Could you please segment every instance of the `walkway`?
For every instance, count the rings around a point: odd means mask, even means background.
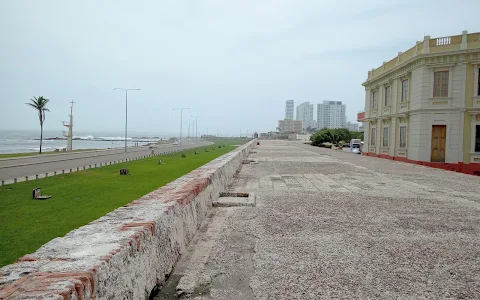
[[[231,191],[256,193],[256,207],[213,208],[209,221],[204,224],[189,248],[177,265],[166,287],[155,299],[171,299],[177,289],[197,299],[467,299],[480,299],[480,178],[457,173],[304,145],[298,142],[262,141],[260,146],[250,157],[260,163],[244,165],[232,186]]]

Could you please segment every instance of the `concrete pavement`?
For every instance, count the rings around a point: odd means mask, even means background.
[[[231,192],[247,192],[256,194],[256,207],[213,208],[208,221],[204,223],[186,253],[177,264],[165,287],[155,299],[173,299],[176,293],[196,299],[430,299],[480,299],[480,178],[468,175],[315,147],[297,142],[273,141],[261,141],[261,145],[249,156],[260,163],[243,165],[231,187]]]
[[[11,181],[15,178],[23,178],[28,175],[30,179],[38,175],[44,176],[45,173],[51,173],[55,171],[74,169],[92,165],[116,161],[149,155],[153,152],[147,147],[131,147],[126,154],[124,148],[118,149],[91,151],[45,155],[7,159],[0,159],[0,181]],[[211,142],[203,141],[196,143],[185,141],[181,146],[169,144],[167,145],[160,145],[154,149],[154,153],[158,153],[172,151],[179,149],[181,150],[204,146],[211,144]]]

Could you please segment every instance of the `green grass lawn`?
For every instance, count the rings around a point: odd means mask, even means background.
[[[4,154],[0,154],[0,159],[3,158],[9,158],[22,157],[38,155],[49,155],[65,153],[73,153],[86,151],[99,150],[97,149],[77,149],[77,150],[70,152],[56,152],[52,151],[44,152],[41,154],[37,153],[39,152],[20,153]]]
[[[13,262],[23,255],[34,252],[42,245],[56,237],[63,236],[70,231],[86,224],[160,187],[222,155],[234,149],[236,145],[242,144],[246,141],[222,140],[215,144],[227,146],[213,150],[211,146],[198,148],[199,154],[195,155],[193,149],[173,154],[155,157],[99,168],[4,186],[0,188],[0,267]],[[31,194],[34,187],[41,187],[43,194],[54,196],[48,200],[32,200]],[[129,168],[131,176],[119,176],[119,168]],[[181,158],[180,153],[185,153],[187,158]],[[159,159],[163,161],[163,165],[158,164]],[[210,152],[204,152],[206,147]]]

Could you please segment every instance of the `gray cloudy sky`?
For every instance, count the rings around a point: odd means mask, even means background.
[[[75,131],[122,131],[124,119],[124,93],[111,90],[115,87],[143,88],[129,94],[129,130],[138,132],[177,133],[179,125],[179,113],[172,108],[191,107],[183,116],[199,115],[199,130],[229,134],[274,130],[278,120],[284,117],[285,100],[294,99],[296,105],[306,101],[317,104],[325,100],[340,100],[347,104],[347,119],[355,122],[356,112],[364,108],[364,91],[361,84],[366,78],[368,71],[411,47],[426,34],[436,37],[461,34],[462,30],[480,32],[480,0],[427,0],[423,1],[347,0],[326,1],[294,0],[263,1],[259,0],[228,0],[88,1],[40,1],[0,0],[0,86],[1,90],[0,129],[38,129],[38,121],[34,112],[24,104],[33,96],[42,95],[51,99],[50,108],[45,124],[46,130],[62,130],[61,121],[67,120],[69,100],[78,102],[74,109]]]

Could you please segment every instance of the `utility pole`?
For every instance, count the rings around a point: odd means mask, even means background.
[[[195,119],[194,120],[192,116],[189,121],[189,126],[191,122],[191,138],[196,139],[195,128],[196,128]]]
[[[180,108],[178,109],[173,109],[176,110],[180,110],[181,114],[180,127],[180,137],[179,144],[182,144],[182,134],[183,126],[182,128],[183,124],[183,110],[187,110],[191,108]]]
[[[69,123],[63,122],[63,126],[67,127],[68,129],[68,133],[66,136],[68,140],[67,141],[67,150],[68,152],[72,151],[73,147],[73,141],[72,143],[73,137],[73,104],[76,103],[72,101],[68,103],[71,103],[71,108],[69,117],[70,117]]]
[[[196,116],[195,128],[196,132],[195,130],[195,137],[197,141],[198,139],[198,116]]]

